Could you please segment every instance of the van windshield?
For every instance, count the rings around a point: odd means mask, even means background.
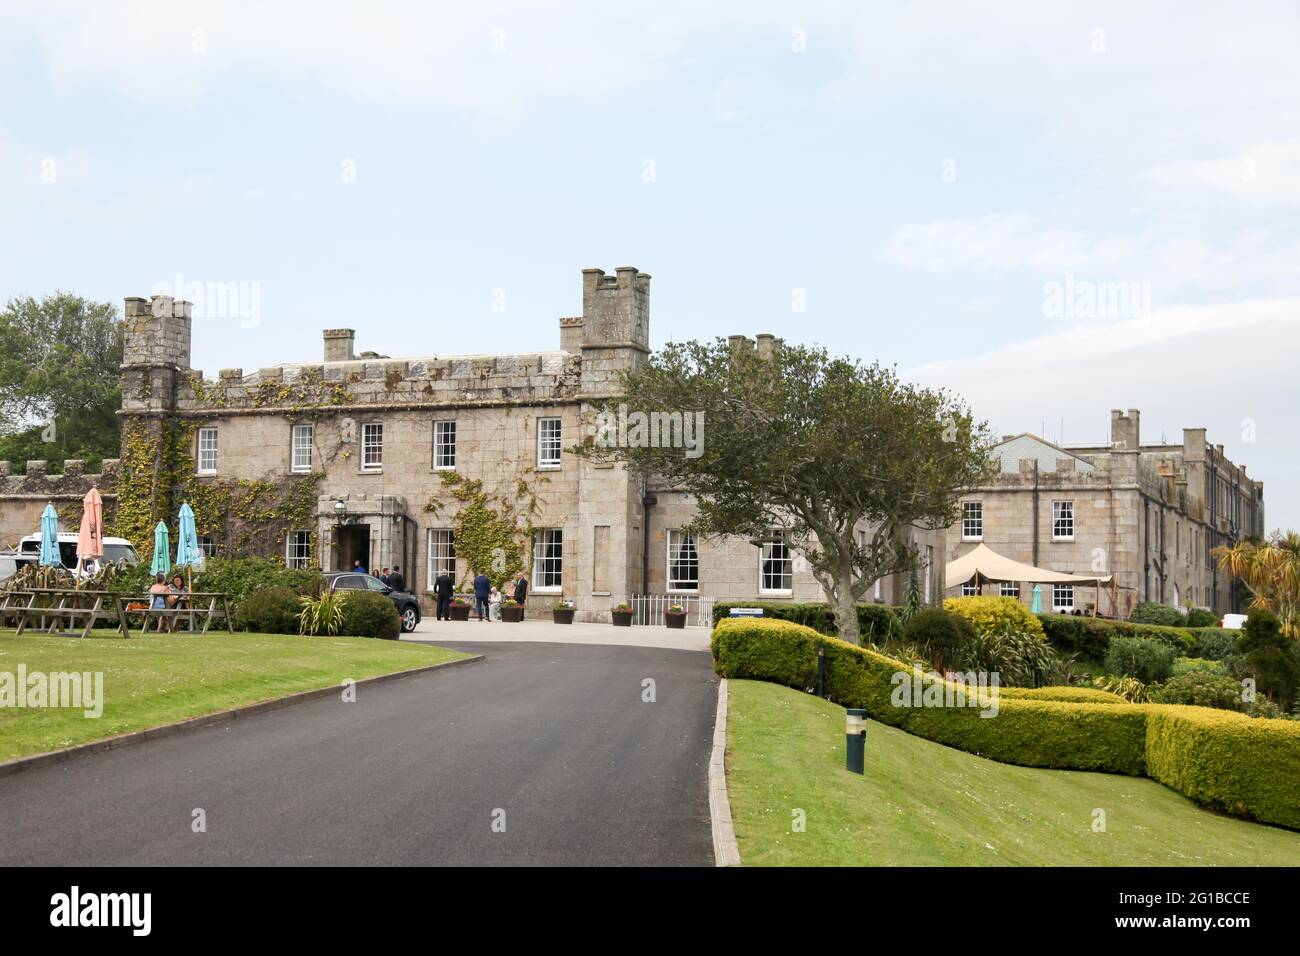
[[[104,547],[104,561],[109,562],[117,562],[125,560],[129,564],[138,563],[138,557],[134,549],[130,544],[106,543]],[[60,561],[66,568],[73,569],[77,566],[76,542],[59,542]],[[38,540],[27,540],[20,543],[20,552],[26,554],[39,554],[40,544]]]

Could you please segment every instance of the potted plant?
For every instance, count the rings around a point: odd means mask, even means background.
[[[507,597],[502,600],[500,606],[500,618],[502,622],[518,623],[522,621],[524,616],[524,607],[512,598]]]
[[[453,621],[468,621],[472,605],[470,601],[464,596],[460,595],[453,596],[449,606],[449,612]]]
[[[633,613],[631,605],[625,601],[614,605],[611,609],[612,621],[615,626],[626,627],[631,627]]]
[[[555,624],[572,624],[574,619],[575,609],[575,602],[570,599],[562,599],[553,607],[553,619]]]
[[[675,629],[684,629],[687,616],[687,613],[681,605],[675,604],[668,607],[664,612],[665,622],[668,628]]]

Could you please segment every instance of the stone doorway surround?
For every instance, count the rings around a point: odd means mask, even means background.
[[[316,513],[320,560],[323,571],[341,571],[351,569],[341,565],[339,527],[366,526],[369,530],[369,568],[400,565],[410,581],[411,570],[407,567],[413,560],[414,546],[410,539],[407,503],[403,496],[343,493],[318,496]]]

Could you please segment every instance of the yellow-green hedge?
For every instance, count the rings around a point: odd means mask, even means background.
[[[981,633],[985,633],[997,625],[1004,624],[1018,631],[1033,633],[1046,640],[1043,624],[1038,617],[1029,611],[1017,598],[997,596],[974,595],[949,598],[943,601],[944,610],[967,619]]]
[[[1200,802],[1257,820],[1300,828],[1300,723],[1249,718],[1235,713],[1181,705],[1135,705],[1106,692],[1079,688],[999,688],[997,716],[980,717],[981,707],[897,706],[892,699],[895,673],[912,673],[909,665],[790,622],[760,619],[726,619],[718,623],[711,638],[715,670],[720,676],[766,680],[811,692],[816,682],[818,645],[824,647],[827,696],[845,706],[865,708],[872,718],[943,744],[1004,762],[1037,767],[1102,771],[1148,776]]]

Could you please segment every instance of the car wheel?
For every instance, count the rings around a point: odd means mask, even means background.
[[[418,612],[414,606],[408,606],[402,611],[401,616],[402,629],[406,634],[414,631],[419,621],[419,617]]]

